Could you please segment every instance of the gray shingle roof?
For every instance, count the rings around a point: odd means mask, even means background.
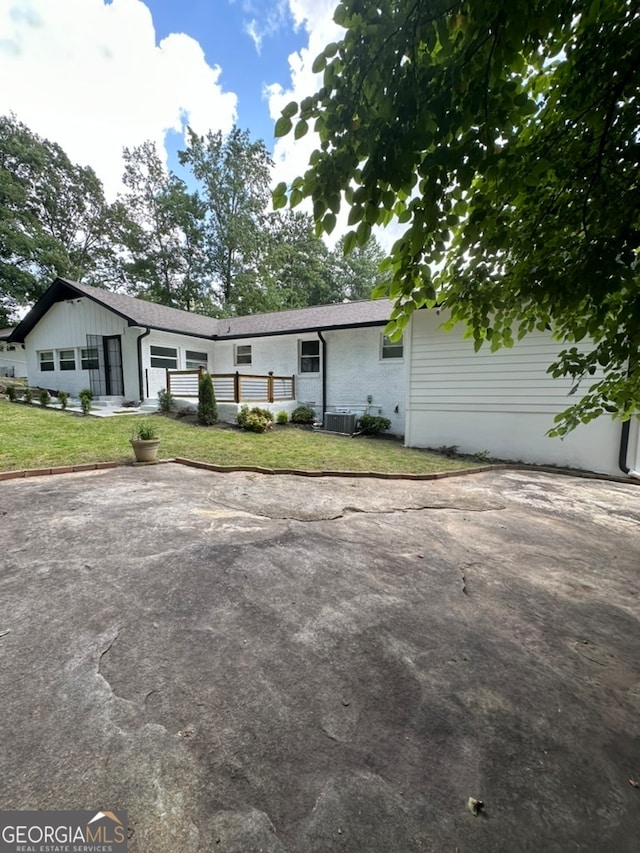
[[[48,310],[54,302],[77,295],[83,295],[124,317],[131,325],[213,339],[231,339],[366,326],[384,326],[388,320],[392,307],[392,301],[381,300],[331,304],[269,313],[218,319],[161,305],[108,290],[58,278],[16,328],[11,339],[23,342],[25,337]]]

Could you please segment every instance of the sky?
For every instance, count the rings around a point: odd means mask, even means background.
[[[314,59],[328,42],[337,39],[342,31],[331,20],[337,0],[0,0],[0,114],[12,113],[36,133],[60,144],[74,162],[94,167],[111,201],[122,188],[122,149],[153,139],[169,168],[178,170],[176,153],[183,145],[187,124],[200,134],[220,130],[226,134],[235,123],[255,139],[263,139],[275,162],[274,185],[304,172],[315,141],[312,134],[295,143],[292,137],[275,141],[272,129],[281,109],[291,100],[298,100],[320,87],[321,79],[310,71]]]

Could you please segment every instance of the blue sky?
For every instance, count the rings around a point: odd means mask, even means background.
[[[288,86],[290,79],[288,56],[306,46],[308,35],[302,27],[296,28],[288,4],[278,11],[278,4],[231,2],[227,0],[145,0],[151,11],[158,41],[173,32],[183,32],[197,40],[203,49],[208,64],[222,66],[220,82],[224,88],[237,94],[237,124],[244,129],[249,129],[254,137],[262,138],[271,151],[273,144],[273,127],[264,90],[275,81]]]
[[[337,0],[0,0],[0,114],[11,112],[36,132],[59,143],[75,162],[94,167],[112,198],[121,190],[122,148],[136,146],[151,138],[172,167],[187,124],[201,134],[210,130],[228,132],[234,123],[264,141],[275,159],[274,182],[291,179],[304,170],[315,142],[311,134],[299,142],[273,139],[273,124],[284,104],[312,92],[321,82],[310,70],[314,57],[341,32],[331,20]]]

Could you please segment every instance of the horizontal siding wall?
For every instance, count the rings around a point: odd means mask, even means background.
[[[137,397],[136,371],[128,370],[125,353],[130,349],[128,337],[135,337],[137,330],[128,329],[126,320],[85,297],[55,303],[26,338],[27,358],[27,374],[30,385],[66,391],[75,396],[81,389],[90,387],[89,371],[80,369],[79,350],[87,346],[87,335],[109,336],[121,335],[124,364],[125,396]],[[67,370],[40,371],[39,366],[39,351],[56,351],[61,349],[76,349],[76,370]]]
[[[553,427],[553,417],[569,406],[576,398],[569,396],[571,381],[563,378],[555,380],[546,371],[563,346],[546,333],[534,332],[512,347],[492,354],[487,346],[475,354],[472,341],[463,337],[462,328],[447,333],[440,326],[445,318],[434,311],[423,310],[414,314],[411,326],[407,444],[419,447],[438,447],[444,445],[458,445],[461,451],[471,453],[487,451],[491,456],[528,462],[562,465],[618,474],[617,460],[621,425],[607,417],[579,427],[563,440],[547,438],[546,432]],[[598,378],[594,376],[584,383],[584,390]]]

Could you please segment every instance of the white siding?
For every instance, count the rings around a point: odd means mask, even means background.
[[[405,359],[382,359],[380,355],[382,327],[336,330],[323,333],[327,348],[327,395],[325,409],[347,409],[362,412],[367,408],[367,395],[372,397],[371,412],[389,418],[392,423],[391,432],[401,435],[404,431],[405,396]],[[320,344],[320,373],[299,373],[299,341],[319,341],[316,333],[308,333],[228,341],[217,341],[215,345],[215,373],[265,374],[272,370],[275,375],[295,376],[297,402],[308,404],[315,408],[319,418],[322,418],[322,344]],[[234,365],[234,344],[252,345],[252,364]]]
[[[509,349],[504,349],[492,354],[486,346],[475,354],[472,341],[464,338],[460,328],[447,333],[439,327],[444,318],[433,311],[424,310],[414,314],[411,324],[408,410],[406,443],[410,446],[425,447],[456,445],[465,453],[486,452],[495,457],[542,464],[555,464],[612,473],[620,473],[617,465],[621,425],[606,416],[579,427],[563,440],[547,437],[546,432],[553,427],[553,417],[568,407],[574,398],[568,396],[571,380],[553,378],[545,371],[563,346],[546,333],[532,333]],[[632,424],[632,447],[636,448],[638,424]]]
[[[295,376],[296,390],[296,397],[299,402],[317,405],[319,412],[322,390],[321,374],[300,374],[298,363],[298,340],[319,340],[315,334],[303,334],[253,338],[234,341],[217,341],[215,345],[215,364],[214,373],[219,374],[231,374],[237,371],[243,375],[266,375],[271,371],[277,376]],[[251,346],[252,363],[248,364],[234,365],[234,345]]]
[[[368,406],[367,396],[371,396],[371,413],[391,420],[390,432],[397,435],[403,435],[405,427],[405,359],[381,359],[382,326],[329,332],[325,334],[327,345],[327,409],[348,409],[362,413]]]
[[[0,376],[4,376],[11,375],[17,377],[25,377],[27,374],[26,354],[22,344],[17,343],[15,344],[9,344],[4,347],[0,347]]]
[[[166,369],[151,366],[151,347],[156,346],[177,349],[178,370],[186,370],[187,351],[206,352],[208,357],[208,372],[214,372],[214,342],[210,340],[152,330],[149,334],[142,339],[142,360],[144,383],[144,395],[146,399],[157,400],[158,391],[166,388]]]
[[[31,385],[67,391],[74,395],[89,385],[89,372],[80,368],[80,349],[87,346],[87,335],[121,336],[125,397],[138,398],[137,357],[132,355],[136,350],[136,339],[141,330],[127,327],[127,321],[87,298],[76,298],[54,304],[26,338],[27,362],[27,376]],[[52,371],[41,371],[39,365],[39,352],[53,350],[56,354],[61,349],[76,349],[76,370],[60,371],[56,355],[56,369]]]

